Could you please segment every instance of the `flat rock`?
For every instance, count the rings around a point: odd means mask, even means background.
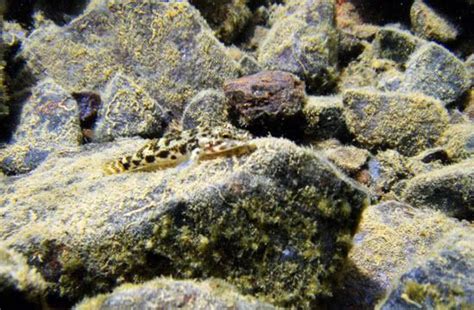
[[[391,289],[395,280],[399,277],[400,273],[410,268],[414,262],[430,253],[436,243],[457,228],[466,229],[468,224],[461,223],[437,211],[430,209],[415,208],[408,205],[392,201],[388,201],[369,207],[364,211],[358,232],[354,237],[354,245],[350,252],[348,263],[340,276],[342,282],[340,289],[335,292],[329,308],[334,309],[372,309]]]
[[[109,290],[121,283],[144,281],[160,275],[169,275],[181,278],[224,278],[245,294],[252,294],[278,306],[309,305],[330,293],[335,274],[347,255],[360,213],[367,200],[367,193],[326,160],[312,150],[301,148],[284,139],[267,138],[255,140],[256,152],[236,159],[222,158],[149,173],[138,172],[106,176],[102,170],[105,162],[136,151],[145,143],[139,139],[127,139],[108,144],[88,144],[80,151],[59,154],[50,158],[28,176],[0,179],[0,238],[9,247],[24,255],[30,266],[35,267],[48,283],[48,294],[73,301]]]
[[[378,30],[373,43],[375,52],[378,58],[386,58],[402,64],[406,62],[410,56],[424,41],[411,34],[410,32],[393,27],[382,27]]]
[[[469,159],[459,163],[444,168],[427,173],[418,175],[409,181],[406,188],[403,193],[403,199],[411,204],[415,206],[425,206],[439,210],[444,212],[451,216],[468,219],[472,219],[474,214],[474,159]]]
[[[351,89],[344,92],[343,98],[346,120],[348,128],[358,142],[369,148],[389,148],[394,149],[404,155],[415,155],[419,152],[434,145],[448,124],[448,113],[439,100],[419,94],[403,94],[392,92],[381,92],[368,89]]]
[[[384,302],[380,305],[380,309],[386,310],[395,309],[469,309],[474,308],[474,230],[465,228],[454,231],[438,243],[430,254],[423,258],[416,264],[401,276],[397,284]]]
[[[272,27],[265,39],[259,47],[257,53],[259,63],[267,70],[280,70],[294,73],[305,81],[308,87],[317,91],[322,91],[332,85],[336,76],[338,36],[335,25],[335,5],[333,1],[323,0],[289,0],[275,12]]]
[[[435,43],[427,43],[414,52],[406,64],[405,78],[400,90],[404,91],[419,92],[439,99],[445,104],[451,103],[458,99],[468,88],[469,82],[469,76],[466,68],[460,60],[445,48]]]
[[[446,43],[455,40],[459,33],[458,29],[445,17],[427,4],[422,0],[415,0],[412,5],[410,11],[410,18],[413,31],[422,38]]]
[[[105,88],[103,97],[103,101],[97,112],[97,119],[94,126],[92,140],[96,142],[110,141],[119,137],[129,137],[138,135],[144,137],[155,137],[160,136],[163,132],[166,113],[160,105],[141,87],[131,79],[121,74],[116,74]]]
[[[180,116],[186,102],[202,89],[220,87],[225,80],[236,77],[240,66],[226,54],[225,48],[214,36],[197,9],[186,2],[168,2],[148,0],[138,2],[105,0],[97,0],[91,2],[83,14],[62,27],[48,25],[35,30],[24,43],[21,55],[27,60],[27,64],[32,73],[38,76],[47,75],[62,83],[70,93],[87,91],[102,92],[115,73],[120,72],[129,77],[149,93],[152,98],[166,109],[170,110],[175,117]]]
[[[100,295],[83,301],[73,308],[77,310],[102,309],[142,309],[147,308],[151,305],[159,305],[160,308],[173,309],[249,309],[270,310],[276,308],[269,304],[257,300],[253,298],[244,296],[238,293],[236,289],[223,281],[215,279],[201,282],[186,280],[175,280],[167,278],[158,278],[142,284],[125,284],[115,289],[112,293]]]

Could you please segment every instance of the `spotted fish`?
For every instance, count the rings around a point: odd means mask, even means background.
[[[186,130],[173,129],[161,138],[152,140],[146,144],[133,155],[123,157],[109,162],[105,164],[104,168],[105,174],[115,174],[132,171],[152,171],[175,167],[184,162],[190,160],[195,161],[210,160],[221,157],[236,156],[241,156],[252,152],[256,149],[256,145],[252,143],[249,134],[243,131],[227,125],[220,127],[198,127],[194,129]]]

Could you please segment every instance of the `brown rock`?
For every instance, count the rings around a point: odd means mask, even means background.
[[[264,71],[259,73],[234,80],[225,82],[224,91],[230,106],[231,117],[237,120],[241,125],[252,128],[256,126],[270,130],[275,129],[276,125],[280,126],[286,122],[293,119],[298,116],[301,112],[306,99],[305,86],[304,82],[294,75],[290,73],[279,71]]]

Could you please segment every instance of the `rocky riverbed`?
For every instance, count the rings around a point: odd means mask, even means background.
[[[123,0],[25,1],[1,0],[0,105],[0,308],[153,309],[272,309],[276,308],[381,309],[468,309],[474,307],[474,40],[473,33],[474,3],[469,0],[438,1],[432,0],[381,1],[339,0]]]

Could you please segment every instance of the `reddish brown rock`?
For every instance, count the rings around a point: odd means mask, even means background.
[[[262,72],[230,81],[227,81],[224,86],[224,91],[229,103],[231,117],[238,121],[240,125],[250,128],[255,128],[266,129],[272,132],[283,125],[293,121],[302,113],[303,104],[306,102],[305,83],[293,74],[281,71],[262,71]]]

